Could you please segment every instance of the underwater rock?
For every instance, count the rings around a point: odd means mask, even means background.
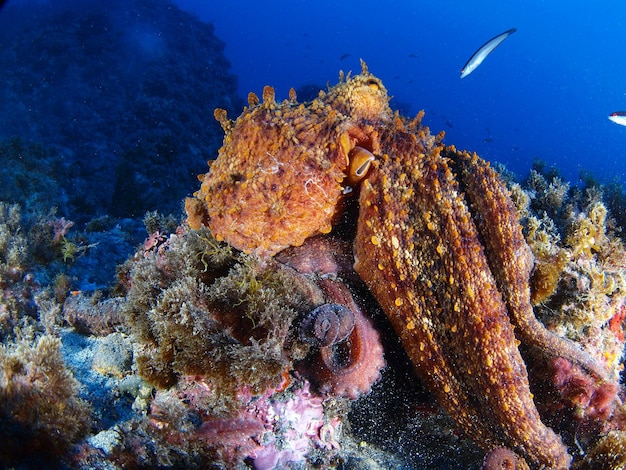
[[[4,85],[0,91],[1,140],[15,137],[41,145],[41,151],[33,154],[31,146],[25,144],[24,160],[13,158],[2,161],[7,165],[0,172],[3,184],[0,194],[12,202],[24,201],[55,204],[81,220],[105,213],[118,217],[139,217],[147,210],[178,213],[180,201],[195,182],[194,175],[217,150],[220,140],[219,125],[206,117],[207,111],[219,105],[231,109],[239,109],[242,100],[236,95],[237,79],[228,72],[230,65],[224,55],[224,43],[217,38],[212,26],[179,9],[173,1],[161,0],[148,2],[143,0],[99,2],[89,1],[62,1],[51,3],[13,2],[3,7],[0,17],[0,76]],[[57,181],[73,181],[60,189]],[[6,179],[5,174],[14,175],[14,179]]]
[[[99,299],[98,296],[89,296],[82,292],[76,292],[75,295],[70,295],[63,304],[63,315],[65,320],[81,334],[101,336],[105,336],[110,334],[121,328],[123,318],[122,313],[123,299],[117,298]]]
[[[112,333],[99,340],[95,349],[92,365],[94,370],[103,375],[110,375],[122,378],[127,374],[131,367],[133,356],[132,346],[128,338],[120,332]]]

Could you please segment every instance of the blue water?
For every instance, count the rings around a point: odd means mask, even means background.
[[[358,73],[363,58],[373,73],[382,79],[393,98],[392,106],[408,116],[425,109],[425,121],[435,133],[445,130],[446,142],[477,153],[488,161],[501,162],[523,179],[537,158],[557,169],[567,181],[577,185],[582,170],[603,182],[626,181],[625,145],[626,128],[607,120],[610,113],[626,109],[626,19],[626,6],[623,2],[543,1],[511,2],[446,0],[377,2],[276,0],[266,2],[240,1],[174,0],[182,9],[213,25],[216,36],[225,43],[223,59],[202,40],[211,28],[201,28],[162,1],[135,1],[104,7],[92,0],[10,0],[7,5],[31,5],[34,18],[50,14],[47,5],[65,5],[83,29],[69,22],[54,29],[55,20],[47,24],[39,36],[25,25],[15,26],[0,56],[18,70],[0,70],[3,80],[10,82],[0,94],[5,103],[0,138],[16,135],[49,146],[61,146],[65,161],[54,160],[54,167],[65,165],[65,179],[58,184],[69,192],[68,218],[104,214],[139,216],[147,210],[176,211],[181,198],[197,189],[195,175],[206,171],[205,161],[216,156],[222,134],[210,111],[217,106],[228,108],[233,119],[242,107],[249,90],[260,95],[265,84],[275,86],[278,98],[286,98],[289,88],[307,86],[316,90],[337,83],[339,71]],[[461,80],[459,71],[478,46],[509,28],[518,28],[469,76]],[[177,169],[177,180],[169,179],[169,206],[159,189],[161,176]],[[23,27],[31,48],[10,48]],[[121,28],[128,44],[109,46]],[[158,157],[158,152],[175,156],[170,160]],[[233,99],[230,82],[241,100]],[[85,21],[83,8],[93,15]],[[77,202],[75,193],[88,195]]]
[[[359,58],[366,60],[371,72],[382,78],[391,95],[411,114],[424,108],[427,122],[433,131],[446,130],[448,144],[475,151],[488,160],[501,162],[523,177],[537,158],[557,167],[565,178],[575,184],[582,169],[606,180],[626,178],[626,129],[607,120],[608,113],[626,108],[626,3],[615,1],[586,2],[578,0],[508,2],[494,0],[478,1],[397,1],[381,2],[276,0],[267,2],[178,0],[181,6],[214,23],[217,35],[226,42],[225,52],[239,81],[239,93],[245,97],[250,90],[259,94],[266,83],[275,87],[279,97],[285,97],[289,88],[312,82],[321,86],[336,83],[338,70],[360,71]],[[498,47],[473,74],[460,80],[459,71],[473,51],[493,36],[514,26],[519,30]]]

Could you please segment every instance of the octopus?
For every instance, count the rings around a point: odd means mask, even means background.
[[[200,176],[202,186],[195,199],[188,198],[185,203],[191,228],[207,225],[218,240],[225,240],[235,248],[265,256],[271,256],[289,246],[300,246],[308,237],[329,232],[341,213],[342,200],[352,187],[342,183],[349,181],[353,184],[363,177],[374,157],[377,139],[373,124],[391,115],[386,90],[377,78],[368,74],[361,74],[341,83],[306,106],[297,102],[295,92],[291,91],[290,100],[276,104],[273,88],[264,87],[262,104],[253,92],[248,96],[249,108],[233,123],[222,109],[214,112],[226,133],[224,143],[209,173]]]
[[[309,286],[311,304],[317,306],[302,318],[298,326],[298,337],[312,347],[312,353],[297,365],[297,370],[314,384],[320,393],[334,397],[346,397],[353,400],[370,392],[371,386],[381,378],[380,372],[386,365],[380,336],[369,315],[355,298],[346,282],[356,276],[353,270],[354,258],[349,244],[332,236],[308,238],[302,246],[287,248],[273,258],[292,272],[291,279],[294,284]]]
[[[245,252],[268,259],[288,247],[301,246],[308,238],[329,233],[342,215],[348,199],[358,197],[358,213],[353,241],[354,268],[387,316],[420,377],[458,426],[487,452],[506,448],[534,468],[569,468],[572,458],[560,436],[544,424],[533,400],[526,365],[518,347],[522,344],[541,358],[564,358],[600,382],[607,377],[605,369],[573,343],[547,330],[534,316],[530,294],[533,255],[523,236],[516,208],[504,183],[487,162],[477,156],[443,144],[443,134],[434,135],[421,123],[423,111],[410,121],[390,109],[387,90],[362,61],[362,72],[354,76],[340,74],[340,82],[309,103],[299,103],[293,90],[289,99],[277,104],[273,89],[265,87],[262,102],[251,93],[248,107],[234,122],[220,109],[214,113],[226,133],[223,147],[208,173],[200,176],[201,189],[185,203],[191,228],[208,225],[216,237]],[[355,334],[353,319],[343,306],[325,305],[324,315],[304,319],[312,335],[322,348]]]

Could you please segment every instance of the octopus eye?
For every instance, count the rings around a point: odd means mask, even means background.
[[[375,90],[379,90],[380,88],[380,83],[378,80],[374,79],[370,79],[367,81],[367,85],[372,89]]]
[[[350,184],[355,184],[362,180],[366,175],[373,161],[375,160],[375,156],[368,150],[360,146],[356,146],[349,152],[349,159],[350,163],[348,177]]]

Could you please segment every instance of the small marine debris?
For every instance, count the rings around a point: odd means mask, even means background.
[[[497,46],[517,30],[516,28],[512,28],[492,38],[479,48],[470,58],[461,70],[460,78],[464,78],[473,72]]]

